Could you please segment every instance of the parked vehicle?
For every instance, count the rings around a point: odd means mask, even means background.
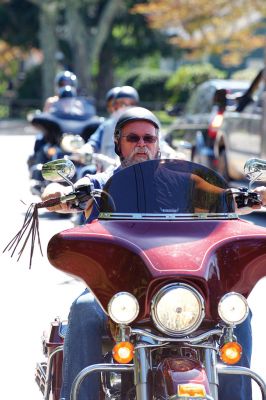
[[[190,144],[191,148],[191,160],[212,168],[217,169],[218,160],[214,153],[214,143],[218,129],[221,125],[225,110],[234,108],[236,101],[236,97],[240,96],[249,85],[248,81],[227,80],[215,79],[204,82],[197,87],[186,105],[182,113],[178,116],[173,124],[168,129],[165,139],[173,148],[178,148],[181,139]]]
[[[261,70],[254,79],[248,88],[238,100],[235,110],[226,110],[223,121],[219,129],[215,140],[214,149],[215,157],[218,161],[217,169],[226,179],[239,180],[244,179],[243,168],[246,159],[251,157],[266,158],[266,132],[262,125],[263,104],[264,84],[263,70]]]
[[[87,142],[88,138],[93,134],[103,120],[104,119],[97,116],[95,108],[90,100],[84,97],[66,97],[60,99],[52,105],[49,112],[37,112],[29,116],[29,122],[36,128],[43,133],[43,141],[37,150],[28,159],[28,164],[31,182],[31,192],[35,195],[40,195],[44,189],[46,184],[42,178],[41,169],[43,164],[56,158],[62,157],[66,154],[64,150],[61,146],[61,141],[64,133],[68,133],[79,137],[83,142]]]
[[[247,297],[259,279],[265,276],[266,250],[266,234],[264,229],[240,220],[234,212],[234,197],[239,206],[258,204],[259,200],[256,194],[247,190],[231,191],[222,177],[208,168],[188,161],[172,160],[152,160],[123,169],[110,178],[102,192],[86,186],[61,198],[48,200],[41,206],[51,206],[63,201],[71,201],[75,207],[84,199],[96,196],[100,209],[99,219],[90,224],[58,233],[50,241],[48,247],[48,258],[52,265],[62,271],[83,280],[92,291],[110,319],[110,335],[104,343],[104,362],[86,367],[77,376],[72,387],[71,400],[77,400],[80,386],[89,373],[101,373],[102,398],[147,400],[197,398],[218,400],[218,374],[244,374],[258,382],[264,400],[266,399],[266,386],[262,379],[253,371],[232,365],[239,359],[241,350],[234,336],[234,327],[246,319],[248,312]],[[57,320],[52,323],[51,333],[43,338],[43,348],[47,360],[37,365],[36,380],[46,399],[58,400],[61,383],[62,348],[65,327]],[[66,179],[73,175],[73,165],[68,159],[47,163],[43,169],[44,176],[53,181],[64,175]],[[246,167],[246,173],[252,180],[265,178],[266,163],[259,160],[251,160]],[[218,358],[222,359],[228,365],[220,365]]]

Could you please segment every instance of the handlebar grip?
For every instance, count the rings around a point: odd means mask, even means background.
[[[56,197],[58,198],[53,198],[46,200],[42,202],[37,203],[38,208],[46,208],[55,206],[60,204],[61,202],[61,197]]]
[[[254,192],[248,192],[246,189],[244,192],[244,189],[240,188],[240,191],[235,198],[238,208],[249,207],[253,208],[252,207],[257,205],[261,205],[262,203],[260,199],[258,194]]]

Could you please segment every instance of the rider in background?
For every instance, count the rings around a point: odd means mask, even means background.
[[[43,112],[52,112],[52,107],[60,98],[67,97],[72,97],[76,95],[78,82],[75,74],[69,71],[62,71],[57,74],[55,78],[55,95],[46,99],[43,110]],[[33,150],[33,154],[28,158],[28,165],[29,167],[34,164],[38,163],[38,154],[43,148],[47,143],[45,136],[42,132],[38,132],[36,136]]]
[[[73,72],[69,71],[65,70],[67,71],[62,71],[57,74],[55,78],[55,95],[50,97],[46,99],[43,110],[45,112],[50,112],[51,106],[62,97],[62,89],[67,86],[73,88],[75,92],[77,91],[78,81],[76,76]]]
[[[114,149],[113,138],[113,134],[116,123],[120,115],[127,109],[134,106],[138,105],[139,101],[139,97],[138,93],[134,87],[128,86],[124,86],[120,87],[115,87],[109,90],[106,95],[106,108],[110,115],[98,128],[94,133],[89,139],[88,143],[91,145],[94,152],[103,154],[111,158],[117,158]]]

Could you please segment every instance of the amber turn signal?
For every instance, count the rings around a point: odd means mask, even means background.
[[[120,342],[115,345],[112,351],[112,354],[115,361],[122,364],[128,363],[133,360],[134,354],[134,347],[132,343],[128,342]]]
[[[56,148],[54,147],[50,147],[47,152],[50,157],[54,156],[56,153]]]
[[[220,350],[220,357],[223,362],[227,364],[234,364],[238,362],[241,358],[242,354],[242,348],[240,344],[236,342],[228,342],[222,346]]]
[[[194,397],[198,399],[201,398],[206,398],[206,392],[205,388],[202,384],[198,384],[189,383],[185,384],[179,384],[178,387],[178,397],[187,398],[192,398]]]

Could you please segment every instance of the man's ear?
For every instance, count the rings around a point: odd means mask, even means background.
[[[120,143],[119,144],[120,133],[118,129],[116,132],[115,130],[114,137],[115,152],[120,158],[121,154]]]
[[[115,147],[115,152],[120,158],[121,154],[120,145],[118,140],[115,139],[114,143]]]

